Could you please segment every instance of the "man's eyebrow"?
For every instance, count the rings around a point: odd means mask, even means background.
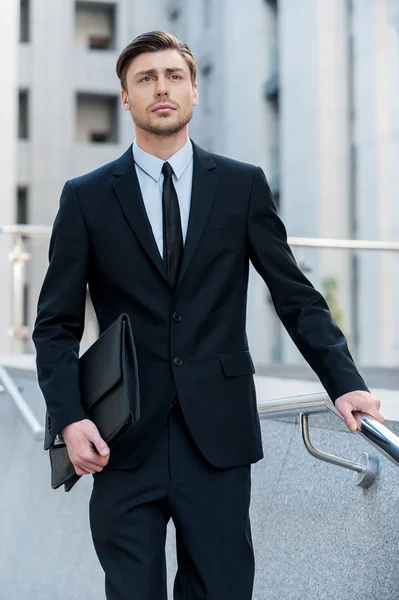
[[[152,75],[157,73],[158,72],[156,69],[152,68],[152,69],[143,70],[136,73],[137,78],[139,76]],[[168,73],[183,72],[185,70],[179,67],[169,67],[164,69],[164,72]]]
[[[173,67],[171,68],[165,68],[165,72],[184,72],[184,69],[183,69],[179,67]]]

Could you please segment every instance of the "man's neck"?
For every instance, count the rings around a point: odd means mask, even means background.
[[[136,127],[136,142],[140,148],[146,152],[163,160],[167,161],[187,143],[188,137],[188,127],[185,127],[175,134],[168,136],[163,136],[151,134]]]

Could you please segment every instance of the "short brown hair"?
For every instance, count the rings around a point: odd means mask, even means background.
[[[141,54],[151,52],[155,52],[172,49],[177,50],[185,60],[190,70],[192,84],[196,82],[197,68],[193,55],[187,44],[179,40],[173,35],[169,33],[161,31],[152,31],[137,36],[121,53],[117,61],[116,70],[119,79],[120,79],[122,89],[126,90],[126,73],[130,64],[135,58]]]

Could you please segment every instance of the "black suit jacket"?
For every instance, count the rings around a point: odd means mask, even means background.
[[[33,338],[37,352],[38,379],[48,407],[50,446],[59,431],[68,424],[86,417],[80,403],[78,369],[79,343],[83,334],[86,287],[88,283],[101,334],[123,311],[130,315],[137,346],[141,400],[141,421],[111,452],[109,468],[132,468],[143,459],[160,431],[176,392],[191,434],[206,459],[215,466],[225,468],[258,461],[263,455],[253,376],[254,370],[246,335],[246,308],[249,265],[251,261],[269,288],[278,315],[302,354],[317,374],[332,400],[349,391],[368,389],[355,366],[342,333],[332,319],[325,301],[299,269],[287,243],[285,227],[277,214],[265,176],[260,168],[207,152],[194,144],[194,162],[191,207],[183,260],[176,290],[171,287],[146,214],[130,148],[117,160],[83,176],[68,181],[64,187],[50,242],[48,270],[40,294]]]

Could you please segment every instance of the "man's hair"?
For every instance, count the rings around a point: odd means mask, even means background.
[[[152,31],[137,36],[121,53],[117,61],[116,70],[119,79],[120,79],[122,89],[126,90],[126,74],[130,64],[135,58],[141,54],[151,52],[157,52],[172,49],[178,51],[185,60],[190,70],[192,84],[196,82],[197,68],[193,55],[187,44],[179,40],[173,35],[169,33],[161,31]]]

